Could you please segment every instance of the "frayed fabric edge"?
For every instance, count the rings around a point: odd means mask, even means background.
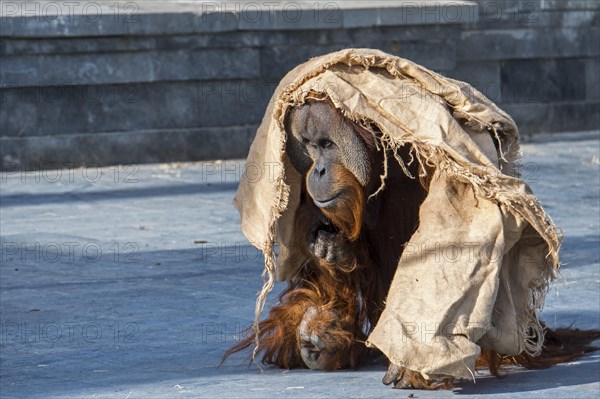
[[[526,353],[533,356],[539,355],[542,350],[544,331],[537,317],[537,311],[541,310],[548,287],[548,282],[556,277],[556,272],[560,266],[558,255],[561,239],[560,231],[543,209],[534,195],[505,192],[497,180],[517,178],[503,175],[492,178],[478,175],[463,167],[441,149],[418,141],[409,139],[410,135],[406,135],[403,140],[397,140],[388,133],[381,132],[380,143],[384,149],[395,149],[406,144],[412,145],[416,156],[421,165],[420,178],[428,175],[424,165],[434,168],[444,165],[454,169],[454,175],[472,186],[475,191],[484,197],[520,215],[532,225],[548,246],[545,271],[542,285],[531,289],[532,302],[529,310],[531,315],[528,325],[521,328],[521,340]],[[281,152],[279,161],[284,164],[286,137],[284,126],[285,112],[289,106],[298,106],[304,103],[307,93],[295,92],[302,84],[326,70],[333,65],[346,61],[349,66],[361,65],[366,69],[373,67],[384,67],[392,75],[405,77],[396,64],[399,60],[392,60],[379,56],[366,56],[347,50],[340,52],[339,56],[313,70],[285,88],[280,95],[275,106],[271,122],[277,124],[280,135]],[[260,351],[259,342],[259,323],[269,293],[273,289],[277,272],[277,263],[274,250],[276,222],[286,208],[290,189],[284,180],[286,171],[282,167],[275,181],[279,195],[270,212],[269,228],[266,242],[260,247],[265,257],[265,268],[262,272],[263,286],[257,297],[253,327],[256,345],[253,354],[253,361]],[[502,174],[512,170],[520,157],[518,132],[514,132],[506,144],[497,133],[503,128],[497,123],[488,126],[465,112],[455,112],[455,117],[463,119],[468,123],[485,125],[494,135],[499,145],[508,144],[508,149],[500,151]],[[343,108],[339,108],[348,118],[365,127],[364,118],[351,114]],[[386,173],[384,170],[379,188],[373,195],[379,193],[385,186]],[[397,161],[404,171],[408,171],[405,166],[396,156]],[[411,63],[420,70],[428,72],[416,64]],[[511,123],[512,119],[508,115],[502,113]]]

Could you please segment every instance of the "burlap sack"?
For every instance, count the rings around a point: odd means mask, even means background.
[[[468,84],[443,77],[410,61],[375,50],[365,49],[348,49],[312,59],[291,71],[282,81],[273,96],[249,153],[246,173],[233,200],[241,215],[243,232],[251,242],[265,253],[265,283],[257,301],[256,318],[262,313],[266,295],[276,280],[291,280],[304,262],[294,247],[293,220],[299,201],[301,178],[290,164],[285,152],[286,133],[282,122],[288,107],[302,104],[309,92],[326,95],[344,115],[368,129],[377,126],[382,147],[392,149],[408,143],[413,147],[412,154],[421,166],[421,175],[428,173],[428,195],[420,209],[420,225],[403,252],[381,318],[369,337],[367,345],[377,347],[394,363],[427,374],[442,374],[471,379],[480,348],[489,348],[508,355],[524,352],[534,355],[540,352],[544,334],[535,312],[542,306],[548,283],[558,268],[559,234],[526,184],[516,176],[517,159],[520,153],[518,130],[510,117]],[[275,258],[274,245],[279,244],[279,257]]]

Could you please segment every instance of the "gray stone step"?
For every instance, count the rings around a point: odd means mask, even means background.
[[[326,2],[302,1],[279,2],[174,0],[67,2],[31,1],[0,1],[0,160],[11,163],[38,164],[72,162],[82,164],[86,157],[103,165],[118,162],[152,162],[245,156],[252,130],[261,120],[274,88],[285,73],[309,58],[347,47],[375,47],[413,61],[444,74],[470,83],[514,116],[524,136],[545,132],[599,129],[597,108],[600,100],[600,1],[592,0],[447,0],[425,1],[395,0]]]

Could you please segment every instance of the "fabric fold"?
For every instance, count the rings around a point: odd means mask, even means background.
[[[277,87],[249,152],[246,169],[233,202],[241,215],[242,230],[250,242],[265,253],[265,283],[257,301],[257,320],[275,280],[292,280],[304,262],[293,233],[295,212],[300,202],[301,179],[284,153],[287,136],[283,122],[288,108],[302,105],[308,96],[329,99],[345,116],[376,136],[379,146],[391,154],[407,144],[411,149],[411,160],[396,159],[402,167],[404,162],[418,162],[419,178],[428,182],[428,194],[419,211],[420,224],[401,256],[382,316],[368,339],[368,344],[378,348],[395,363],[428,374],[443,374],[470,379],[479,350],[486,347],[505,354],[540,353],[544,334],[536,313],[542,306],[547,287],[559,266],[558,254],[560,234],[527,185],[518,177],[519,135],[514,120],[469,84],[444,77],[410,61],[372,49],[348,49],[311,59],[288,73]],[[279,247],[279,256],[275,257],[275,245]],[[386,178],[384,174],[381,189],[385,188]]]

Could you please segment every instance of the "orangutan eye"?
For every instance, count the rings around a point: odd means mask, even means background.
[[[319,142],[321,143],[319,143],[322,148],[326,148],[330,147],[333,143],[329,140],[324,139]]]

